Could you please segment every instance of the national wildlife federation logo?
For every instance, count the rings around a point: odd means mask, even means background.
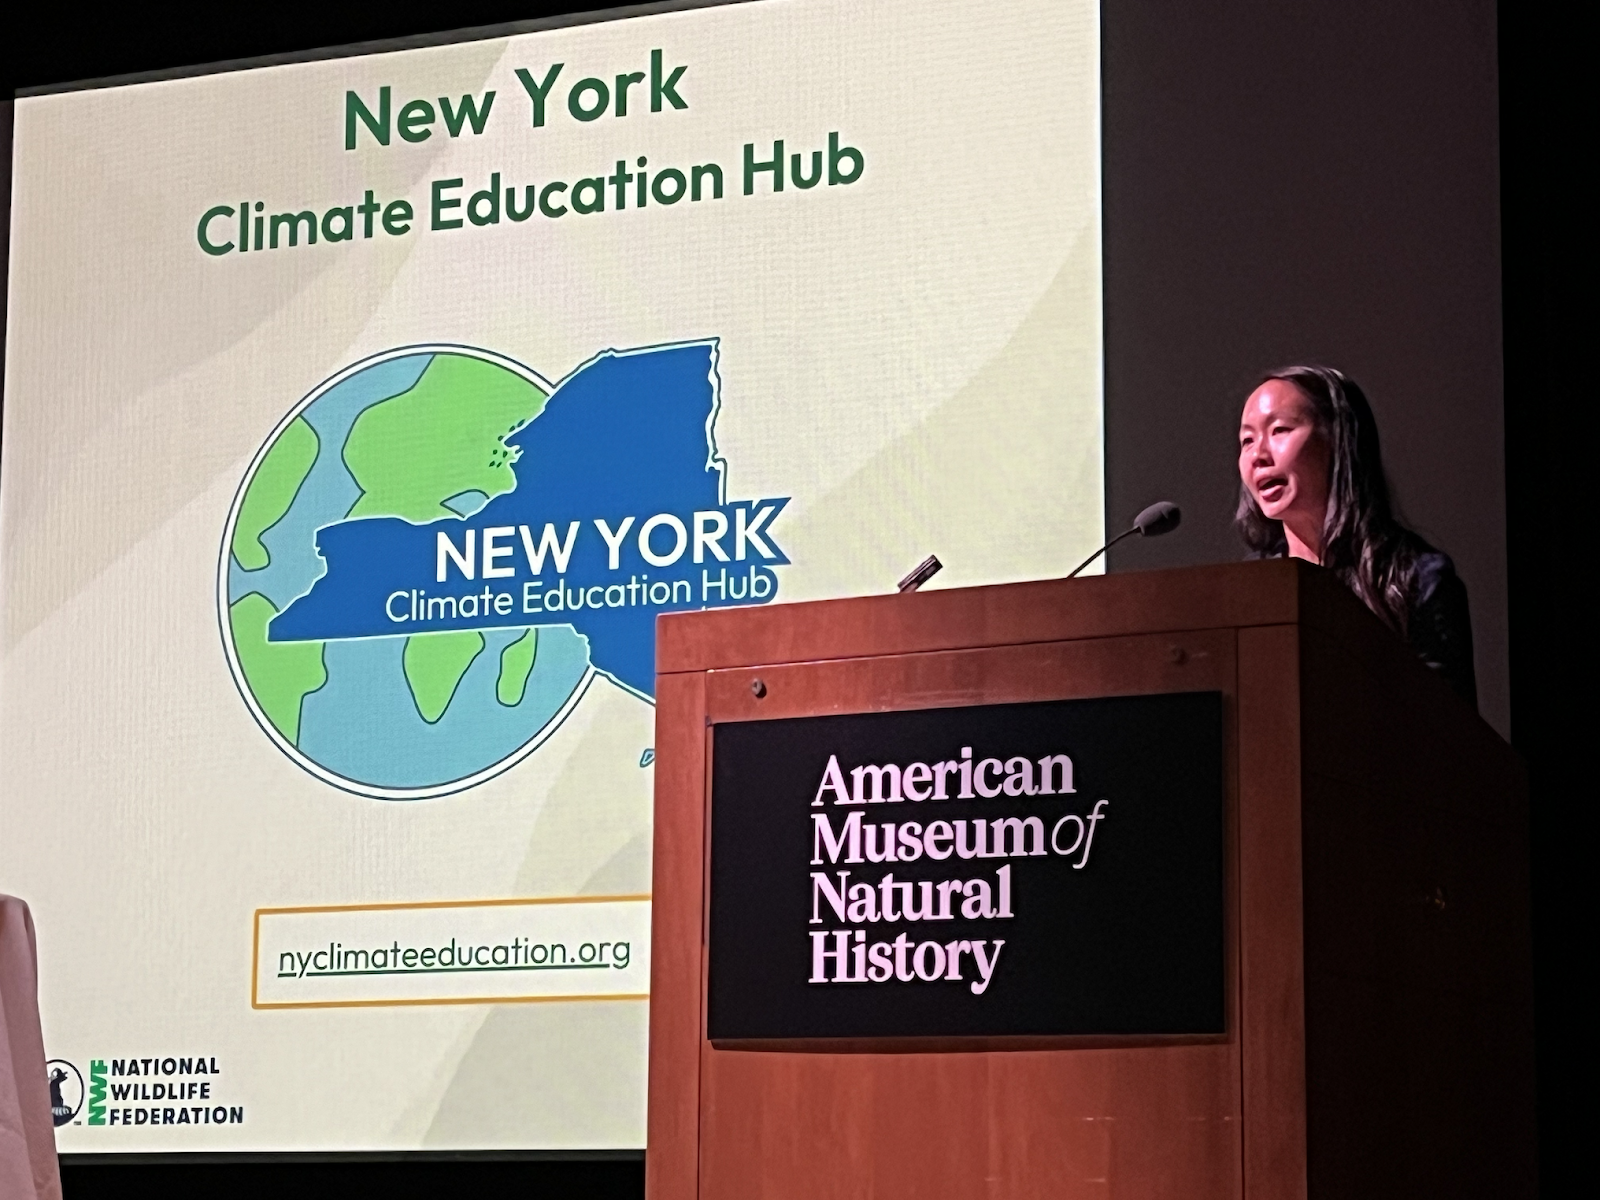
[[[77,1067],[69,1061],[57,1059],[48,1061],[46,1066],[53,1126],[60,1127],[73,1121],[81,1110],[85,1093],[83,1078]]]
[[[654,618],[663,611],[768,602],[778,594],[777,567],[788,564],[772,529],[788,498],[730,502],[714,432],[721,402],[715,339],[598,354],[556,384],[503,355],[462,345],[424,345],[389,350],[339,372],[296,404],[255,455],[230,509],[220,557],[218,600],[223,643],[239,691],[262,730],[296,763],[333,786],[384,799],[413,799],[452,793],[489,779],[539,749],[600,673],[646,700],[654,693]]]

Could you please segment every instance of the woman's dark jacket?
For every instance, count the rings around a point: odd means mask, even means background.
[[[1420,658],[1460,695],[1475,706],[1477,701],[1471,628],[1467,592],[1448,555],[1433,550],[1417,560],[1417,600],[1408,619],[1407,641]]]
[[[1453,689],[1476,708],[1477,700],[1471,628],[1467,592],[1448,554],[1429,549],[1416,559],[1417,598],[1408,616],[1406,639],[1413,651]],[[1263,557],[1284,557],[1270,554]]]

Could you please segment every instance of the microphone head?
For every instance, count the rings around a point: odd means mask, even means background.
[[[1133,526],[1144,537],[1158,536],[1167,533],[1178,527],[1181,520],[1181,511],[1175,503],[1163,501],[1151,505],[1140,512],[1134,519]]]

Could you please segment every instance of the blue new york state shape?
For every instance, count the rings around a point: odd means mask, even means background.
[[[594,665],[644,695],[654,693],[654,618],[662,611],[768,602],[778,593],[774,567],[789,563],[770,529],[788,498],[726,502],[722,462],[716,453],[714,429],[718,400],[714,341],[599,355],[560,384],[539,416],[506,441],[521,452],[512,466],[516,486],[468,518],[446,518],[420,525],[398,518],[362,518],[324,526],[315,537],[327,571],[269,624],[269,640],[278,642],[406,635],[455,630],[569,624],[589,638]],[[444,584],[437,580],[440,532],[462,549],[469,529],[480,547],[486,529],[528,529],[537,542],[548,524],[562,541],[573,521],[580,522],[565,573],[547,552],[539,575],[531,574],[518,531],[497,541],[513,551],[495,564],[515,571],[511,577],[468,579],[451,559]],[[651,516],[673,514],[690,534],[689,547],[671,566],[654,566],[642,557],[637,534]],[[471,616],[418,615],[414,599],[454,597],[457,607],[485,591],[513,596],[511,611],[476,612]],[[725,562],[708,546],[695,563],[693,524],[697,513],[720,512],[728,528],[719,543]],[[596,518],[614,531],[631,515],[635,521],[619,545],[616,568]],[[671,551],[677,536],[670,526],[656,529],[649,544],[658,558]],[[528,610],[529,584],[539,607]],[[738,540],[739,528],[755,531]]]

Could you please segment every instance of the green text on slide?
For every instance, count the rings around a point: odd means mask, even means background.
[[[240,598],[228,608],[234,647],[250,691],[271,723],[291,745],[297,742],[303,697],[323,686],[327,678],[323,657],[323,641],[270,643],[266,639],[266,626],[277,611],[267,598],[254,591]]]
[[[515,488],[511,450],[504,445],[504,437],[539,414],[547,397],[540,388],[498,365],[465,355],[438,353],[411,390],[367,408],[356,421],[344,446],[344,461],[363,492],[348,516],[395,516],[418,523],[457,515],[442,503],[453,496],[474,490],[492,498]]]
[[[260,540],[261,535],[285,515],[318,456],[319,441],[314,430],[303,418],[296,418],[271,445],[263,461],[257,470],[244,497],[234,531],[230,552],[243,570],[252,571],[264,568],[269,564],[269,553]]]

